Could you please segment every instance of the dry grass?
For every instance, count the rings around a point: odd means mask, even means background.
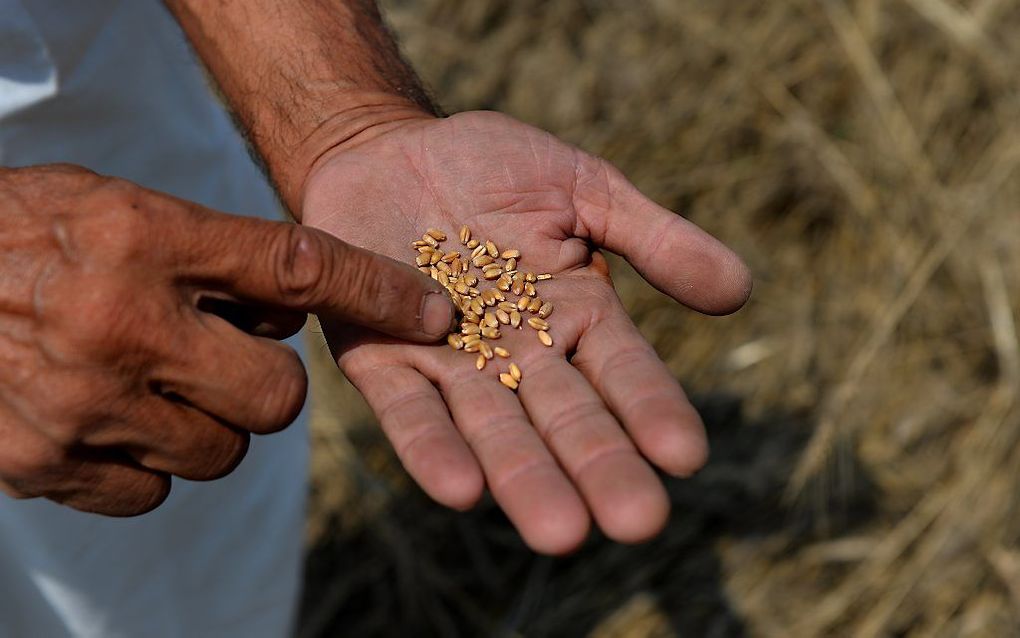
[[[304,635],[473,636],[1008,636],[1020,625],[1020,518],[1016,496],[1020,482],[1020,352],[1016,324],[1020,293],[1020,6],[1018,0],[470,0],[392,0],[384,3],[409,55],[449,110],[496,107],[615,161],[649,196],[687,215],[742,252],[757,275],[752,303],[736,317],[710,320],[679,308],[643,284],[625,265],[613,263],[621,294],[637,323],[703,408],[713,437],[713,462],[697,479],[669,484],[676,511],[665,535],[645,547],[623,548],[595,538],[576,556],[556,561],[530,555],[490,503],[465,516],[442,511],[421,496],[394,461],[356,395],[331,373],[317,377],[315,481]]]

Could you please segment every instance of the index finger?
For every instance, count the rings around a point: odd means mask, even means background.
[[[416,341],[431,342],[445,336],[454,324],[455,310],[440,285],[411,267],[384,256],[348,244],[322,231],[294,224],[239,217],[194,206],[187,239],[178,246],[174,258],[181,276],[189,281],[211,286],[236,298],[259,304],[317,314],[327,319],[359,324],[390,335]]]

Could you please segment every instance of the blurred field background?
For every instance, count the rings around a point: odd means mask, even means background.
[[[714,458],[694,480],[668,483],[675,507],[670,526],[658,540],[640,547],[620,547],[595,536],[576,556],[553,560],[529,553],[491,502],[464,516],[432,505],[405,476],[357,395],[337,374],[320,346],[314,388],[314,475],[302,636],[593,636],[599,638],[695,636],[1020,636],[1020,349],[1016,324],[1020,303],[1020,0],[388,0],[382,3],[410,58],[446,110],[497,109],[555,133],[616,163],[644,192],[716,234],[745,257],[757,276],[753,300],[733,318],[706,318],[679,307],[644,284],[624,263],[614,262],[614,277],[634,320],[699,404],[710,430]]]

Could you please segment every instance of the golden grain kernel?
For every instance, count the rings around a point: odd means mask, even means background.
[[[417,251],[420,254],[428,254],[432,253],[435,249],[430,246],[426,245],[418,248]]]
[[[517,308],[513,302],[506,301],[502,301],[498,303],[498,308],[507,311],[505,312],[509,312]]]
[[[476,335],[480,334],[480,328],[478,324],[474,323],[469,323],[462,326],[461,331],[465,335]]]
[[[506,301],[506,298],[502,291],[501,292],[498,288],[493,290],[493,294],[495,299],[499,302]]]
[[[447,341],[451,348],[455,350],[459,350],[464,346],[463,341],[461,337],[455,334],[451,334],[447,336]]]
[[[477,297],[472,300],[470,307],[472,312],[473,312],[480,317],[484,314],[484,306],[480,298]]]
[[[486,342],[481,342],[480,347],[480,353],[487,359],[492,359],[494,355],[492,348]]]
[[[481,329],[481,336],[493,340],[501,338],[501,333],[499,329],[486,326]]]
[[[499,252],[495,244],[490,240],[486,240],[485,245],[486,250],[489,256],[494,259],[499,257]]]
[[[479,354],[476,360],[475,365],[476,369],[480,371],[484,369],[488,359],[482,354]],[[480,346],[480,347],[485,344],[481,344]]]
[[[464,351],[468,353],[475,353],[479,351],[480,347],[480,341],[476,341],[472,342],[465,342]]]
[[[473,260],[481,256],[486,254],[486,250],[484,246],[480,245],[476,245],[472,251],[470,256],[472,260]]]
[[[517,300],[516,307],[519,311],[526,311],[531,301],[528,297],[522,297]]]
[[[537,313],[540,309],[543,302],[540,297],[536,297],[531,299],[529,304],[527,310],[532,313]]]
[[[477,268],[485,269],[493,264],[493,259],[487,255],[483,254],[483,255],[476,257],[472,259],[472,264]]]
[[[533,283],[527,281],[524,285],[524,291],[525,295],[532,297],[536,296],[537,291]]]
[[[512,293],[519,296],[523,295],[524,289],[524,282],[519,280],[512,282],[511,291]]]
[[[466,245],[468,249],[474,249],[479,246],[479,241],[476,239],[470,239]]]
[[[418,255],[415,259],[416,265],[420,267],[429,265],[430,261],[430,254],[427,253],[423,253]]]
[[[441,261],[435,265],[439,271],[447,273],[448,275],[452,274],[452,270],[450,266],[446,263]]]
[[[429,261],[430,265],[434,265],[438,264],[441,260],[443,255],[442,251],[437,251],[430,252],[430,259]]]
[[[520,327],[522,319],[521,313],[515,309],[510,312],[510,325],[515,328]]]
[[[462,338],[465,345],[469,345],[469,344],[481,341],[482,337],[478,332],[474,334],[468,334],[463,336]]]
[[[438,246],[439,242],[435,238],[427,234],[422,235],[422,239],[425,243],[434,248]]]
[[[466,245],[471,238],[471,232],[469,228],[465,225],[460,228],[459,233],[459,239],[462,244]]]
[[[433,266],[431,267],[430,268],[430,277],[433,279],[438,280],[438,273],[439,273],[438,269]]]
[[[503,259],[519,259],[521,255],[520,251],[516,249],[508,249],[503,251],[501,255]]]
[[[537,277],[535,273],[531,272],[526,272],[525,275],[525,281],[534,283],[533,282],[537,281]]]
[[[483,320],[485,325],[495,328],[499,326],[499,323],[494,313],[490,312],[485,312]]]
[[[460,257],[460,253],[455,251],[451,251],[453,252],[448,252],[443,255],[442,261],[449,264]]]
[[[497,267],[496,269],[483,271],[483,278],[490,281],[495,280],[499,278],[501,274],[501,270]]]
[[[549,332],[545,331],[537,331],[538,337],[542,344],[550,348],[553,344],[553,340]]]
[[[428,246],[428,244],[422,240],[416,240],[411,243],[411,247],[417,249]]]
[[[509,351],[502,347],[497,346],[492,349],[496,355],[502,358],[508,358],[510,355]]]
[[[469,294],[473,297],[479,297],[481,293],[481,291],[475,287],[471,287],[470,289],[469,287]]]
[[[438,273],[437,279],[441,285],[445,287],[450,285],[449,282],[449,278],[446,272],[439,270]]]
[[[467,295],[469,291],[469,287],[461,281],[458,281],[454,287],[457,293],[463,295]]]
[[[425,275],[430,275],[431,269],[427,266],[421,266],[417,268],[419,269],[418,270]]]
[[[553,278],[553,275],[549,273],[542,273],[544,274],[539,274],[535,277],[537,281],[541,281],[548,280]]]
[[[497,288],[501,291],[510,291],[511,283],[509,279],[504,276],[499,279],[496,284]]]
[[[499,379],[502,384],[512,390],[516,390],[519,385],[517,381],[509,374],[506,373],[502,373],[499,375]]]
[[[551,315],[554,308],[552,302],[544,302],[540,307],[538,311],[538,316],[544,319]]]
[[[472,274],[466,274],[463,280],[465,284],[469,286],[473,286],[477,285],[478,281],[477,277]]]
[[[509,314],[505,310],[501,309],[497,309],[495,313],[497,319],[501,324],[505,325],[509,324],[510,320]]]
[[[480,316],[471,309],[470,301],[467,305],[468,309],[463,311],[465,321],[477,324],[480,320]]]
[[[535,329],[544,331],[549,329],[549,324],[545,320],[538,317],[532,317],[527,320],[528,325]]]
[[[446,234],[442,231],[438,229],[433,228],[427,230],[426,234],[430,236],[439,241],[445,241],[447,238]]]
[[[516,271],[517,264],[517,260],[514,258],[510,258],[504,265],[504,270],[508,272]]]
[[[522,379],[522,372],[516,363],[511,362],[509,366],[509,372],[513,379],[519,383]]]

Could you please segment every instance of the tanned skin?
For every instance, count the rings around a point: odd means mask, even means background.
[[[302,285],[280,285],[276,297],[244,287],[237,263],[259,262],[240,256],[254,244],[224,240],[209,246],[198,239],[207,226],[183,216],[176,224],[188,254],[141,272],[144,282],[178,298],[181,279],[276,309],[318,312],[336,362],[365,396],[411,476],[439,503],[467,509],[488,489],[532,548],[550,554],[572,551],[584,540],[593,519],[610,538],[639,543],[659,532],[668,520],[669,502],[658,471],[686,477],[704,465],[708,451],[703,425],[676,380],[626,316],[599,248],[621,254],[656,288],[695,310],[717,315],[737,310],[750,294],[749,272],[737,256],[698,228],[647,199],[610,164],[510,118],[494,113],[463,113],[441,119],[389,35],[374,3],[363,0],[169,0],[168,5],[218,84],[285,202],[321,255],[333,248],[362,260],[358,270],[333,266],[301,273]],[[393,307],[364,322],[365,296],[335,300],[350,275],[379,283],[394,275],[393,263],[351,246],[408,262],[408,242],[432,226],[455,234],[462,224],[503,246],[522,250],[521,268],[555,275],[540,291],[557,306],[550,320],[555,345],[547,349],[528,331],[508,331],[501,342],[525,373],[516,395],[446,346],[425,345],[418,318],[402,315]],[[160,455],[144,403],[126,401],[118,436],[100,439],[119,456],[97,460],[111,477],[125,466],[136,474],[108,481],[118,487],[146,472],[153,487],[113,511],[130,514],[157,505],[170,475],[213,477],[231,469],[247,431],[275,430],[294,414],[304,390],[295,360],[245,367],[254,376],[294,370],[281,387],[239,379],[225,388],[208,381],[215,367],[204,361],[176,361],[171,369],[203,391],[188,396],[189,384],[151,384],[154,357],[131,366],[124,386],[157,388],[159,396],[207,416],[172,429],[173,443]],[[47,496],[93,510],[107,483],[89,474],[75,483],[69,459],[94,429],[81,425],[37,433],[9,405],[4,440],[22,441],[16,452],[0,451],[0,475],[13,493]],[[63,357],[81,368],[116,359],[124,348],[159,352],[114,313],[104,311],[82,345],[58,321],[50,331],[66,343]],[[143,285],[113,278],[146,251],[139,232],[129,231],[102,289],[111,291],[97,302],[70,295],[62,312],[132,305]],[[234,451],[195,469],[164,462],[209,435],[214,426],[233,434]],[[156,217],[175,206],[116,182],[117,210],[132,212],[141,197],[146,223],[165,224]],[[81,412],[79,385],[59,386],[54,375],[51,394],[69,397],[43,419],[47,424]],[[195,305],[206,340],[229,333],[234,338],[208,346],[222,356],[241,339]],[[0,211],[41,209],[45,203],[16,184]],[[68,185],[64,210],[84,210],[91,183]],[[266,250],[265,274],[291,271],[287,250]],[[272,405],[256,418],[241,419],[233,408],[244,401]],[[163,328],[166,344],[198,339]],[[197,263],[194,274],[179,274],[165,263]],[[132,229],[135,217],[126,214],[107,223]],[[147,306],[148,331],[164,312]],[[216,216],[223,237],[233,221]],[[0,390],[10,390],[14,381],[0,379]],[[30,399],[19,410],[39,409]],[[215,268],[225,260],[235,269]]]

